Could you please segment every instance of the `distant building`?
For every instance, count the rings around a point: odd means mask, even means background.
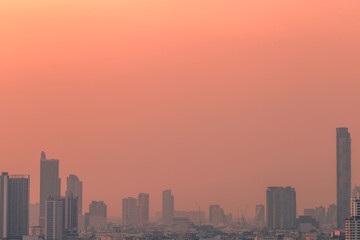
[[[51,198],[55,197],[59,197],[61,193],[61,180],[59,177],[59,160],[55,159],[47,159],[45,152],[41,152],[40,165],[40,225],[44,227],[45,211],[45,201]]]
[[[299,218],[297,220],[297,228],[299,232],[308,232],[312,230],[318,229],[319,227],[319,222],[311,216],[307,215],[303,215],[305,216],[299,216]]]
[[[89,213],[85,214],[85,224],[86,228],[91,228],[100,229],[105,227],[107,222],[107,205],[102,201],[92,201],[90,205],[89,206]]]
[[[335,227],[337,224],[337,208],[336,204],[330,204],[328,208],[326,214],[325,220],[325,224],[328,225]]]
[[[78,198],[78,214],[81,215],[82,215],[82,210],[83,188],[83,184],[76,175],[72,175],[72,174],[67,177],[67,191],[68,193],[72,193],[74,198]]]
[[[345,226],[345,219],[350,217],[350,210],[351,188],[351,142],[350,133],[348,132],[348,128],[336,128],[336,136],[337,158],[337,227],[342,230]]]
[[[221,206],[217,204],[215,205],[210,205],[209,208],[209,221],[211,225],[217,226],[226,224],[230,224],[232,221],[232,216],[231,214],[225,215],[223,208],[219,207]]]
[[[174,217],[187,217],[191,223],[192,223],[195,225],[201,225],[205,223],[206,222],[205,213],[204,211],[175,211],[174,213]]]
[[[148,223],[149,221],[149,194],[147,193],[140,193],[138,196],[139,217],[139,225],[144,225]]]
[[[165,190],[164,192],[163,190],[162,207],[162,219],[164,224],[167,225],[171,225],[172,223],[172,219],[174,215],[174,197],[172,194],[171,190]]]
[[[266,194],[266,205],[267,225],[269,229],[281,229],[285,230],[290,229],[296,229],[296,193],[294,188],[290,187],[268,187]]]
[[[30,179],[29,175],[9,175],[4,171],[0,177],[0,239],[20,239],[24,235],[28,235],[29,225],[29,204],[30,184]]]
[[[78,209],[78,197],[75,197],[72,192],[68,191],[67,191],[65,196],[63,205],[64,219],[64,224],[63,228],[68,231],[78,230],[78,216],[79,218]]]
[[[262,205],[256,205],[255,222],[258,226],[264,226],[265,224],[265,209],[264,205],[260,204]]]
[[[325,220],[326,212],[325,207],[321,206],[315,208],[315,219],[319,222],[320,226],[324,225],[325,224]]]
[[[35,226],[39,226],[40,210],[40,203],[33,203],[35,204],[30,204],[29,209],[29,226],[31,227]]]
[[[351,212],[350,216],[347,220],[346,218],[345,227],[345,232],[346,240],[359,240],[360,238],[360,197],[359,193],[355,192],[354,191],[352,199],[351,200]]]
[[[63,203],[63,199],[54,197],[50,197],[45,202],[45,232],[44,230],[46,240],[61,240],[63,236]]]
[[[122,199],[122,217],[123,225],[128,226],[137,226],[138,224],[138,218],[139,212],[136,198],[128,197],[130,198],[126,198]]]

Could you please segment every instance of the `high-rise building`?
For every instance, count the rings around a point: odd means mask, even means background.
[[[56,197],[60,197],[61,189],[61,180],[59,177],[59,160],[55,159],[47,159],[45,152],[42,152],[40,162],[40,225],[44,227],[45,211],[45,201],[51,198]]]
[[[336,226],[337,222],[337,208],[336,204],[330,204],[328,208],[326,214],[325,220],[325,224],[335,227],[333,226]]]
[[[74,198],[78,198],[78,214],[81,215],[82,215],[82,200],[83,188],[83,184],[76,175],[72,175],[72,174],[67,177],[67,191],[68,193],[72,193]]]
[[[139,211],[136,198],[129,197],[127,198],[122,199],[122,221],[123,225],[128,226],[136,226],[138,223],[138,219]]]
[[[73,193],[67,191],[63,202],[64,222],[64,229],[69,230],[77,230],[78,228],[78,197],[74,197]]]
[[[267,224],[268,228],[273,229],[292,229],[296,228],[296,193],[294,188],[290,187],[268,187],[266,194],[266,208]]]
[[[262,205],[256,205],[256,212],[255,219],[255,223],[260,226],[264,226],[265,224],[265,209],[264,205],[260,204]]]
[[[20,239],[23,235],[28,235],[29,223],[29,195],[30,187],[29,183],[30,179],[29,175],[11,175],[9,176],[7,172],[3,172],[0,178],[0,239]]]
[[[174,215],[174,197],[172,194],[171,190],[165,190],[164,192],[163,190],[162,201],[162,215],[163,223],[166,225],[171,225],[172,223],[172,219]]]
[[[29,229],[29,207],[30,185],[30,175],[9,175],[8,188],[8,224],[7,222],[8,229],[7,234],[9,239],[21,239],[23,235],[28,235]]]
[[[40,204],[38,203],[33,203],[35,204],[30,204],[29,209],[29,225],[30,227],[39,226],[40,210]]]
[[[60,240],[62,239],[63,227],[63,219],[64,221],[63,214],[63,199],[56,197],[49,197],[45,202],[45,217],[44,221],[45,225],[45,232],[44,230],[45,236],[45,240]]]
[[[92,201],[90,205],[89,206],[89,213],[85,214],[85,224],[86,228],[89,227],[98,228],[102,228],[106,226],[107,218],[107,205],[102,201]]]
[[[320,226],[324,225],[325,223],[325,218],[326,212],[325,207],[321,206],[315,208],[315,219],[319,222]]]
[[[336,128],[336,136],[337,158],[337,227],[342,230],[345,226],[345,219],[350,216],[350,210],[351,188],[351,142],[350,133],[348,132],[348,128]]]
[[[147,193],[140,193],[138,196],[139,215],[139,225],[142,225],[140,226],[147,224],[149,221],[149,194]]]
[[[359,240],[360,238],[360,194],[354,191],[353,195],[351,199],[351,210],[350,217],[346,219],[345,224],[345,234],[346,240]]]
[[[224,211],[220,206],[221,205],[210,205],[209,208],[209,222],[213,225],[217,226],[221,224],[224,224],[225,220],[225,216]]]

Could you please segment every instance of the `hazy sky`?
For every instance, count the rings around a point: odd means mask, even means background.
[[[336,156],[335,127],[349,126],[352,139],[352,154],[353,183],[360,183],[359,141],[360,135],[360,0],[343,1],[211,0],[100,0],[75,1],[65,0],[20,0],[0,2],[0,150],[1,170],[14,174],[31,173],[31,203],[39,200],[40,151],[45,150],[49,158],[59,158],[63,192],[66,187],[66,175],[75,174],[84,182],[84,208],[87,212],[90,200],[103,200],[108,204],[109,216],[121,216],[121,199],[142,192],[150,192],[151,214],[161,209],[161,191],[168,188],[173,189],[176,210],[208,210],[209,204],[220,203],[226,212],[233,212],[236,219],[237,208],[244,209],[248,206],[247,215],[253,215],[255,204],[265,203],[266,186],[294,186],[297,192],[298,214],[303,209],[336,202]]]

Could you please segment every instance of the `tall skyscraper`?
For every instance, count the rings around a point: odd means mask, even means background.
[[[8,183],[8,224],[7,222],[8,229],[7,234],[9,239],[21,239],[23,235],[28,235],[29,227],[29,208],[30,186],[30,175],[10,175]]]
[[[163,223],[166,225],[171,225],[172,223],[172,219],[174,215],[174,197],[171,192],[171,190],[165,190],[164,192],[163,190],[162,208],[162,213]]]
[[[45,211],[44,226],[45,240],[60,240],[62,239],[63,227],[63,199],[62,199],[58,197],[49,197],[45,202]]]
[[[267,224],[268,228],[273,229],[294,229],[296,226],[296,193],[294,188],[290,187],[268,187],[266,194],[266,208]]]
[[[128,226],[136,226],[138,223],[138,218],[139,212],[138,208],[137,201],[135,198],[129,197],[130,198],[126,198],[122,199],[122,221],[123,225]]]
[[[11,175],[9,176],[7,172],[3,172],[0,178],[0,239],[20,239],[24,235],[28,235],[29,223],[29,181],[30,179],[28,175]]]
[[[351,142],[350,133],[348,132],[348,128],[336,128],[336,136],[337,158],[337,227],[342,230],[345,226],[345,219],[350,216],[350,210],[351,188]]]
[[[81,215],[82,215],[82,200],[83,184],[76,175],[72,175],[72,174],[67,177],[67,191],[68,193],[72,193],[74,198],[78,198],[78,214]]]
[[[264,226],[265,224],[265,209],[264,205],[260,204],[262,205],[256,205],[256,209],[255,222],[257,224],[260,226]]]
[[[140,193],[138,196],[139,215],[139,224],[142,225],[147,224],[149,221],[149,194],[145,193]]]
[[[359,240],[360,238],[360,195],[354,191],[353,195],[351,199],[351,212],[350,217],[346,219],[345,224],[345,234],[346,240]]]
[[[45,152],[42,152],[40,162],[40,225],[44,227],[45,211],[45,201],[52,197],[60,197],[61,191],[61,180],[59,177],[59,160],[55,159],[47,159]]]

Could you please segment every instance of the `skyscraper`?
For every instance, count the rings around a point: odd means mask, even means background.
[[[89,213],[85,215],[86,228],[87,227],[101,228],[105,227],[107,220],[107,205],[102,201],[92,201],[90,205],[89,206]]]
[[[138,217],[139,213],[138,208],[137,201],[135,198],[129,197],[130,198],[126,198],[122,199],[122,221],[123,225],[128,226],[136,226],[138,223]]]
[[[337,227],[342,230],[345,226],[345,219],[350,216],[350,210],[351,188],[351,142],[350,133],[348,132],[348,128],[336,128],[336,136],[337,158]]]
[[[350,217],[346,219],[345,224],[345,234],[346,240],[359,240],[360,238],[360,194],[354,191],[353,197],[351,199],[351,212]]]
[[[163,223],[166,225],[171,225],[173,216],[174,216],[174,197],[171,192],[171,190],[165,190],[163,191],[162,208],[162,213]]]
[[[261,226],[264,226],[265,224],[265,209],[264,205],[260,204],[262,205],[256,205],[256,212],[255,219],[255,223]]]
[[[82,200],[83,184],[76,175],[72,175],[72,174],[67,177],[67,191],[68,193],[72,193],[74,198],[78,198],[78,214],[81,215],[82,215]]]
[[[29,181],[30,179],[28,175],[11,175],[9,176],[7,172],[3,172],[0,178],[0,239],[20,239],[24,235],[28,235],[29,223]]]
[[[8,229],[7,234],[9,239],[21,239],[23,235],[28,235],[29,227],[29,207],[30,185],[30,175],[10,175],[8,183],[8,224],[7,222]]]
[[[138,196],[139,215],[139,224],[142,225],[147,224],[149,220],[149,194],[145,193],[140,193]]]
[[[63,227],[63,199],[62,199],[58,197],[49,197],[45,202],[45,216],[44,220],[45,232],[44,230],[46,240],[60,240],[62,239]]]
[[[64,199],[63,209],[64,215],[64,229],[69,230],[77,230],[78,228],[78,197],[74,197],[73,193],[67,191]]]
[[[59,160],[55,159],[47,159],[45,152],[42,152],[40,162],[40,225],[44,227],[45,211],[45,201],[52,197],[60,197],[61,189],[61,180],[59,177]]]
[[[296,226],[296,193],[294,188],[290,187],[268,187],[266,194],[266,208],[267,224],[268,228],[273,229],[294,229]]]

